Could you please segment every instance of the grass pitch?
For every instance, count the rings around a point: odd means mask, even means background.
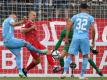
[[[80,80],[77,78],[67,78],[63,79],[57,78],[38,78],[34,77],[30,78],[20,78],[16,77],[12,78],[7,77],[3,78],[0,78],[0,80]],[[88,78],[88,80],[107,80],[107,77],[103,78],[98,78],[94,77],[96,78]]]

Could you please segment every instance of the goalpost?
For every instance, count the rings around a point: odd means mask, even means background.
[[[41,42],[44,45],[50,49],[53,49],[56,43],[57,42],[62,29],[64,29],[66,24],[65,19],[67,17],[71,17],[75,14],[79,12],[79,5],[81,1],[82,0],[3,0],[1,1],[0,2],[0,23],[1,25],[3,21],[9,14],[9,12],[14,11],[17,13],[18,17],[19,20],[26,16],[28,11],[30,10],[34,10],[37,12],[37,16],[38,16],[36,20],[39,24],[38,25],[38,38]],[[91,52],[91,56],[94,61],[104,74],[105,77],[107,77],[107,1],[105,0],[85,0],[90,6],[89,13],[93,15],[95,17],[96,41],[96,48],[98,49],[99,53],[98,55],[93,55]],[[1,28],[0,30],[0,72],[0,77],[4,77],[5,76],[10,77],[14,77],[18,76],[18,72],[16,67],[15,56],[11,54],[11,52],[3,46],[2,35]],[[33,69],[29,71],[29,76],[32,77],[59,77],[60,74],[55,74],[52,72],[52,68],[47,62],[46,56],[41,55],[41,63]],[[23,48],[21,52],[22,60],[22,66],[24,67],[28,65],[32,59],[32,58],[30,55],[30,54],[26,48]],[[82,59],[81,55],[79,55],[75,57],[75,59],[77,66],[74,72],[75,76],[79,76],[79,74],[81,70],[81,65]],[[92,67],[88,64],[86,75],[89,77],[98,77],[98,75]],[[15,32],[15,36],[19,38],[24,38],[19,29],[21,28],[16,28]],[[63,49],[64,41],[63,42],[59,50],[60,51]],[[68,76],[70,76],[71,72],[71,70],[69,70],[67,77]],[[56,63],[57,64],[58,64],[57,60]]]

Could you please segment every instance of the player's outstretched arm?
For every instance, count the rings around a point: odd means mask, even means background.
[[[11,22],[11,25],[14,27],[18,26],[24,23],[24,20],[22,20],[18,22]]]
[[[31,31],[35,29],[35,28],[34,24],[32,27],[26,28],[22,28],[21,31],[22,33],[26,33]]]
[[[66,30],[65,29],[61,31],[60,37],[56,45],[55,44],[55,49],[53,50],[58,50],[58,49],[60,46],[62,42],[62,41],[64,38],[66,34]]]

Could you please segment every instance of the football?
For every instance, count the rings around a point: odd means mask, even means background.
[[[52,52],[52,57],[55,59],[59,59],[60,57],[60,52],[57,50],[56,50]]]

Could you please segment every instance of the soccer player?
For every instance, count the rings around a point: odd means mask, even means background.
[[[26,26],[22,27],[21,31],[25,36],[25,40],[32,44],[33,46],[39,49],[43,50],[47,50],[45,46],[42,45],[38,39],[37,34],[38,36],[37,31],[37,27],[38,27],[33,20],[35,20],[36,16],[36,12],[34,11],[29,11],[28,15],[28,19],[25,19],[25,25]],[[40,55],[36,54],[34,53],[36,52],[30,51],[31,56],[32,54],[33,60],[30,64],[31,65],[29,65],[25,68],[23,70],[26,76],[27,76],[27,72],[31,69],[35,67],[39,62],[40,64]],[[53,68],[54,66],[54,58],[53,60],[51,53],[50,55],[46,55],[47,57],[47,59],[49,63]],[[47,52],[50,53],[50,51]]]
[[[19,21],[20,22],[16,22],[14,21],[18,18],[17,17],[15,13],[11,13],[8,18],[5,19],[2,25],[3,29],[2,30],[2,34],[4,45],[4,46],[10,50],[16,57],[16,61],[17,67],[19,71],[19,75],[20,77],[24,77],[24,73],[22,71],[21,62],[21,58],[20,51],[22,47],[25,47],[29,50],[40,53],[46,54],[48,52],[45,50],[40,50],[31,45],[30,43],[25,41],[26,40],[15,38],[14,35],[14,27],[15,27],[19,25],[23,24],[23,20]]]
[[[60,63],[61,67],[64,67],[64,62],[63,58],[67,55],[68,55],[68,50],[72,39],[73,31],[71,30],[69,34],[69,43],[67,45],[66,43],[61,53],[60,59]],[[59,39],[59,40],[56,45],[54,51],[55,51],[56,49],[57,51],[60,46],[62,42],[66,35],[66,29],[63,29],[61,32]],[[90,55],[88,61],[90,64],[96,71],[100,76],[104,76],[103,75],[94,62],[90,57]],[[62,68],[58,67],[57,67],[53,69],[55,70],[53,71],[58,72],[62,70]],[[80,49],[79,52],[81,53]],[[93,54],[95,54],[94,52]],[[92,50],[92,52],[93,52],[93,51]]]
[[[63,77],[61,78],[65,77],[67,71],[68,71],[70,63],[71,62],[73,57],[78,54],[79,49],[81,50],[83,57],[82,68],[79,79],[85,79],[84,74],[87,67],[88,59],[88,55],[90,52],[89,36],[89,28],[91,28],[92,36],[92,41],[91,45],[92,43],[92,49],[95,45],[95,35],[94,22],[94,18],[90,15],[86,12],[88,12],[88,8],[89,6],[85,3],[81,3],[80,6],[80,10],[81,12],[75,15],[71,18],[72,19],[68,21],[67,24],[66,40],[66,43],[69,43],[69,39],[68,36],[71,29],[71,28],[73,29],[73,33],[72,42],[71,41],[70,46],[68,52],[69,54],[65,61],[64,68],[64,72],[61,77]]]

